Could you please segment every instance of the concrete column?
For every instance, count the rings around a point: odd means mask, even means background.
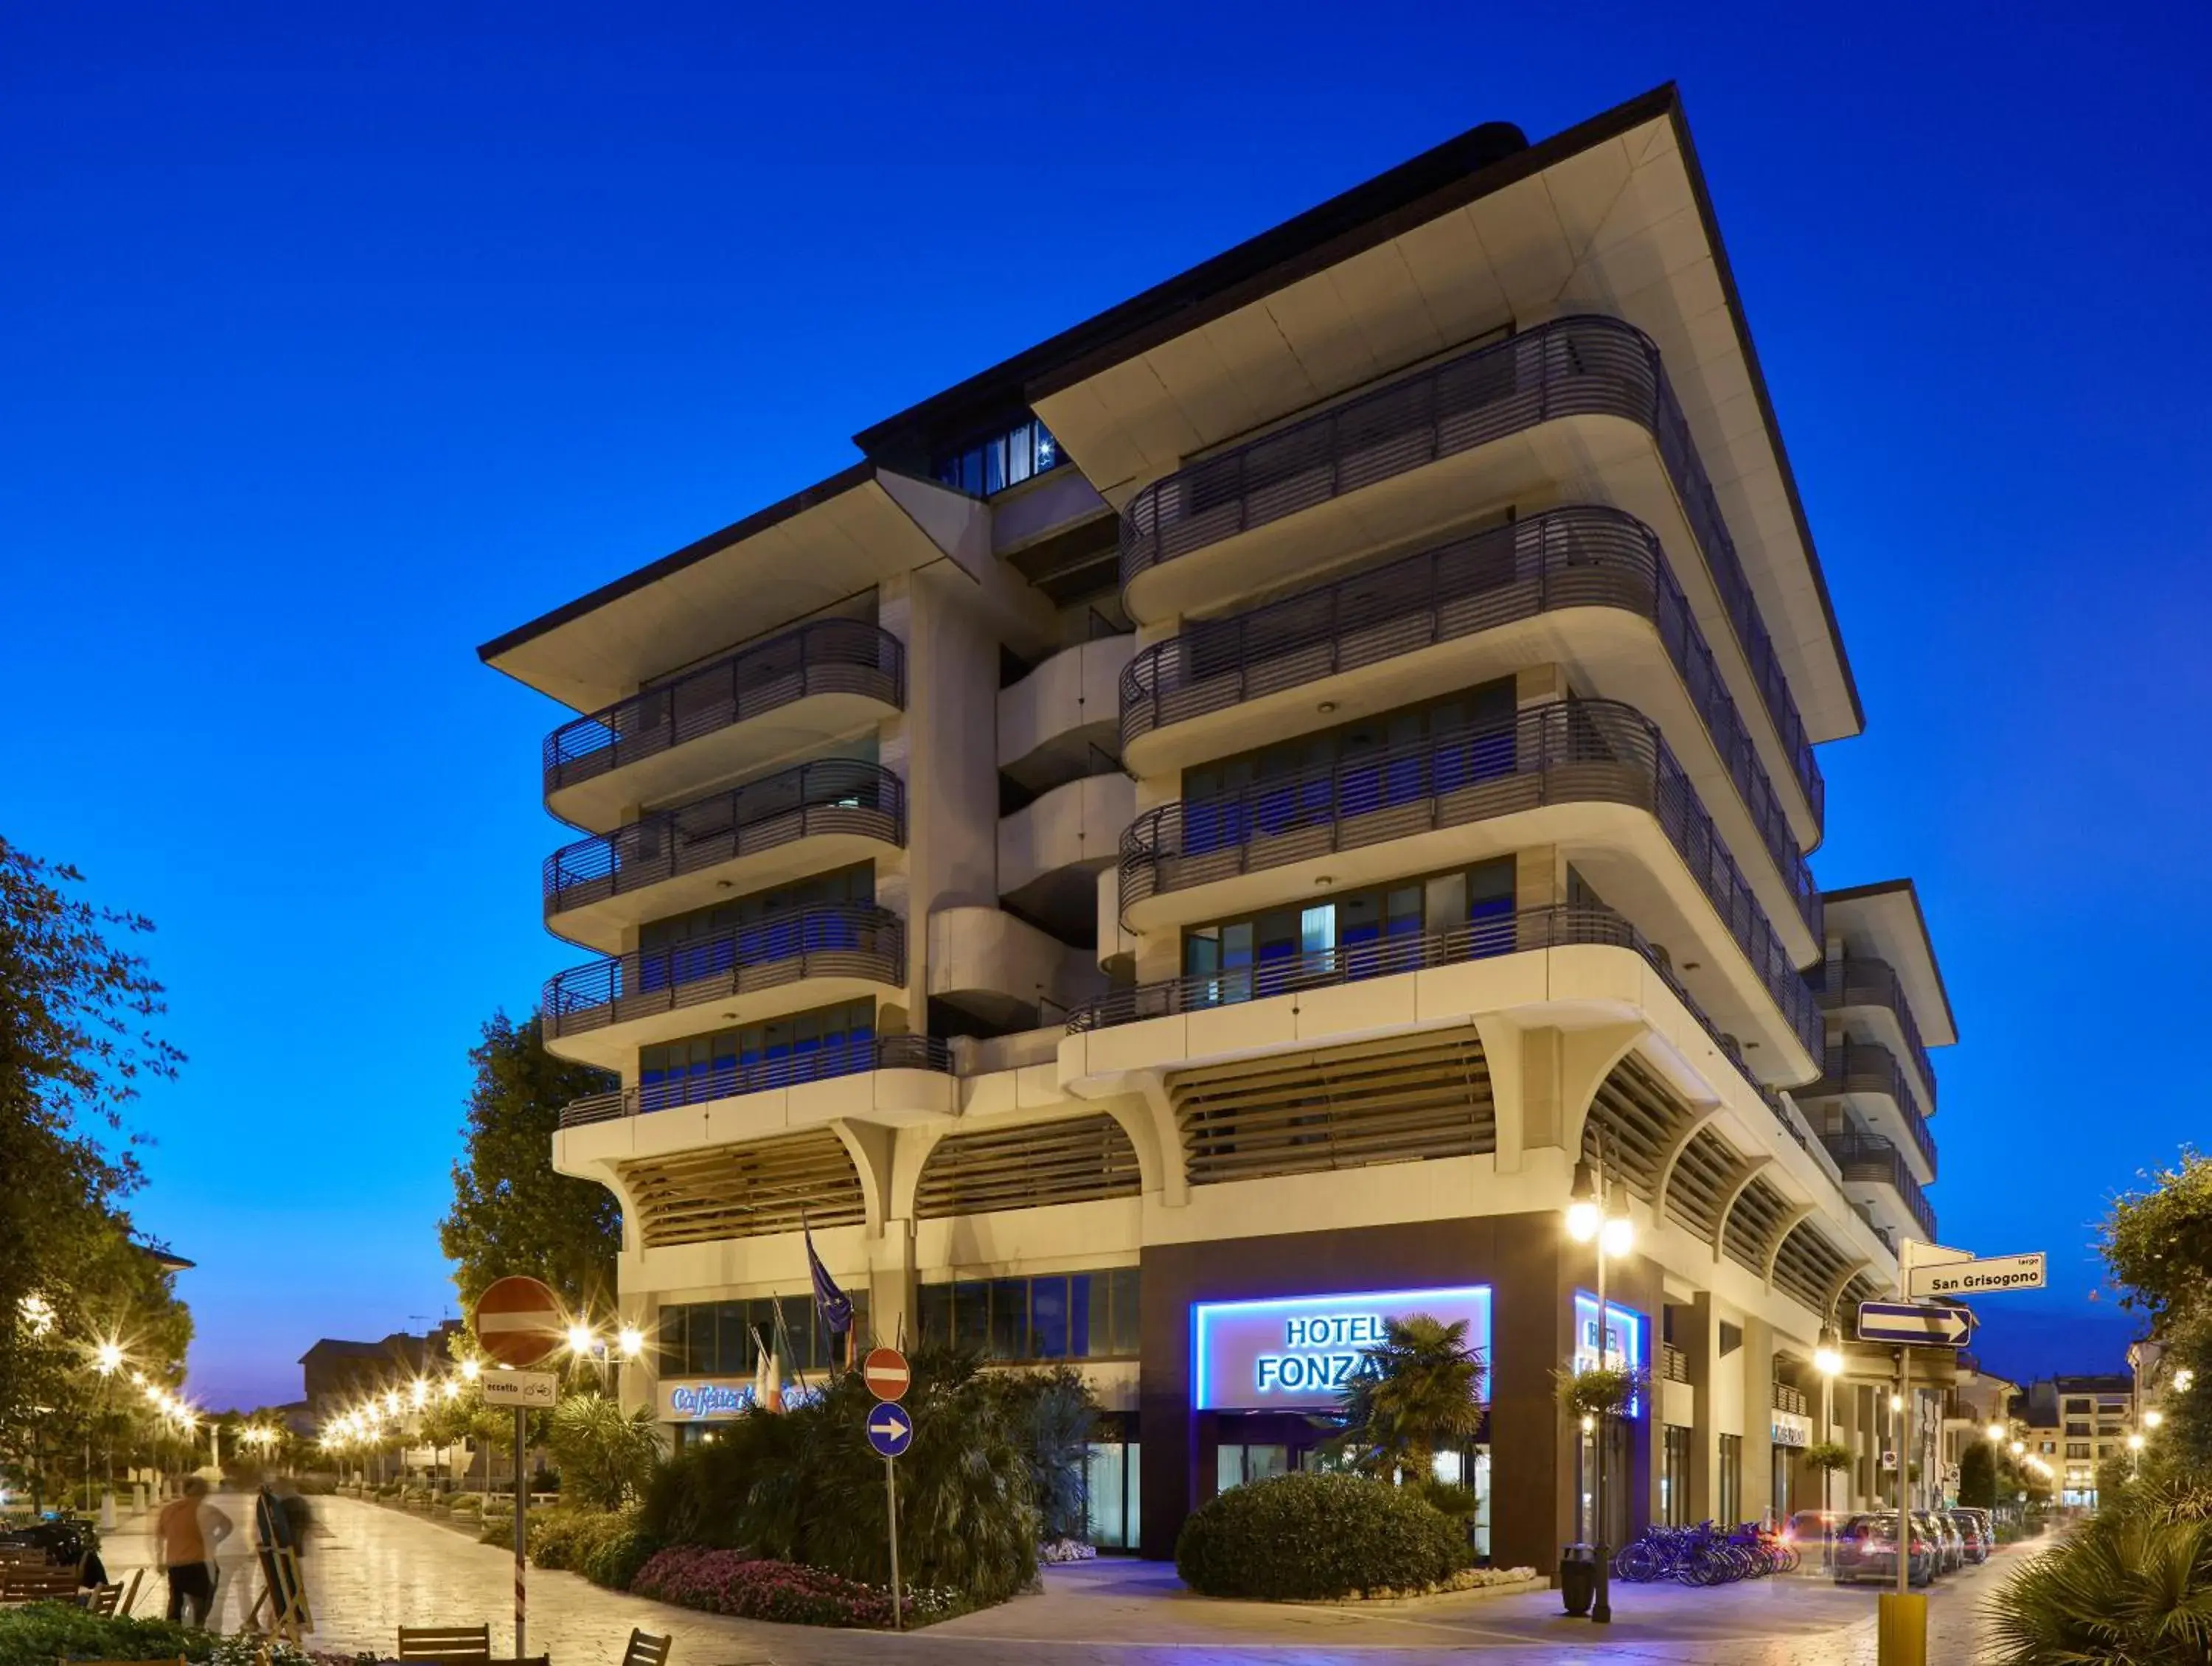
[[[1571,1358],[1573,1342],[1572,1292],[1577,1282],[1563,1259],[1564,1234],[1549,1216],[1536,1229],[1500,1235],[1492,1283],[1492,1355],[1491,1362],[1492,1534],[1493,1560],[1498,1566],[1526,1565],[1548,1573],[1556,1568],[1559,1548],[1572,1538],[1575,1513],[1573,1450],[1552,1372]]]
[[[1693,1414],[1686,1505],[1687,1518],[1694,1523],[1712,1517],[1717,1508],[1719,1449],[1717,1395],[1718,1374],[1723,1366],[1719,1348],[1719,1323],[1711,1293],[1701,1292],[1676,1312],[1676,1345],[1684,1354],[1692,1385]]]
[[[1773,1373],[1773,1327],[1764,1320],[1747,1316],[1741,1355],[1744,1384],[1742,1519],[1757,1519],[1774,1507],[1771,1409]]]

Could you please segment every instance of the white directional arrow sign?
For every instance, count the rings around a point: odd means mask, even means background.
[[[1858,1306],[1857,1333],[1860,1342],[1916,1346],[1964,1348],[1972,1334],[1972,1315],[1963,1308],[1907,1302],[1863,1302]]]

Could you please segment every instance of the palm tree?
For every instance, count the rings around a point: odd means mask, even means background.
[[[1331,1445],[1348,1454],[1354,1467],[1368,1473],[1426,1484],[1433,1478],[1433,1457],[1439,1448],[1470,1439],[1479,1432],[1485,1409],[1480,1398],[1486,1372],[1480,1352],[1467,1346],[1468,1322],[1446,1324],[1431,1316],[1417,1314],[1385,1321],[1384,1339],[1366,1348],[1342,1394],[1343,1433]]]

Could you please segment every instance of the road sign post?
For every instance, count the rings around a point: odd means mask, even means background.
[[[902,1631],[902,1601],[898,1539],[896,1460],[911,1444],[914,1432],[912,1419],[899,1402],[911,1385],[911,1370],[905,1356],[897,1348],[878,1347],[869,1352],[862,1368],[863,1380],[880,1403],[866,1416],[866,1433],[872,1447],[882,1456],[885,1464],[888,1532],[894,1631]]]
[[[478,1348],[514,1374],[507,1384],[495,1389],[493,1377],[483,1379],[485,1404],[513,1403],[514,1409],[514,1657],[526,1659],[526,1514],[528,1495],[523,1471],[526,1446],[526,1417],[531,1404],[551,1404],[557,1388],[552,1375],[530,1371],[552,1352],[561,1336],[562,1311],[558,1297],[543,1281],[514,1275],[496,1280],[479,1297],[472,1317]]]

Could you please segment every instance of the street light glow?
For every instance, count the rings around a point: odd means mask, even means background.
[[[617,1342],[622,1357],[626,1360],[635,1360],[643,1351],[644,1341],[641,1332],[635,1326],[625,1325],[622,1328],[618,1335]]]
[[[2145,1444],[2144,1437],[2139,1433],[2131,1433],[2127,1437],[2126,1445],[2130,1452],[2140,1452]]]
[[[2193,1384],[2193,1370],[2184,1367],[2174,1372],[2172,1380],[2173,1390],[2181,1392],[2187,1392]]]
[[[570,1325],[568,1331],[567,1341],[569,1352],[579,1355],[592,1352],[595,1342],[595,1335],[587,1324],[578,1323]]]
[[[464,1359],[460,1367],[462,1375],[466,1380],[474,1381],[479,1377],[481,1367],[478,1360],[473,1357]]]
[[[102,1375],[109,1375],[121,1367],[124,1358],[123,1350],[118,1343],[109,1341],[100,1343],[95,1349],[95,1366]]]
[[[413,1405],[419,1409],[426,1403],[428,1397],[428,1386],[422,1379],[418,1378],[410,1384],[410,1396]]]
[[[1901,1411],[1904,1404],[1902,1396],[1893,1392],[1889,1397],[1889,1409],[1893,1415]]]
[[[1993,1444],[2002,1444],[2006,1434],[2006,1425],[1994,1421],[1988,1426],[1987,1432],[1988,1437]]]
[[[445,1380],[442,1388],[443,1397],[449,1401],[458,1398],[459,1391],[459,1385],[457,1380],[449,1378]]]
[[[1839,1335],[1833,1324],[1823,1324],[1813,1357],[1815,1370],[1825,1377],[1834,1378],[1841,1373],[1844,1363],[1841,1349]]]
[[[2147,1428],[2156,1429],[2163,1422],[2163,1412],[2156,1409],[2145,1410],[2142,1420]]]
[[[2018,1440],[2011,1442],[2010,1450],[2011,1454],[2016,1457],[2021,1456],[2026,1451],[2024,1442]]]
[[[1568,1233],[1577,1243],[1589,1243],[1598,1236],[1602,1222],[1594,1177],[1587,1160],[1577,1161],[1570,1201],[1565,1217]]]
[[[1626,1256],[1632,1246],[1634,1235],[1632,1224],[1625,1213],[1608,1215],[1603,1222],[1600,1236],[1600,1246],[1602,1253],[1616,1259]]]

